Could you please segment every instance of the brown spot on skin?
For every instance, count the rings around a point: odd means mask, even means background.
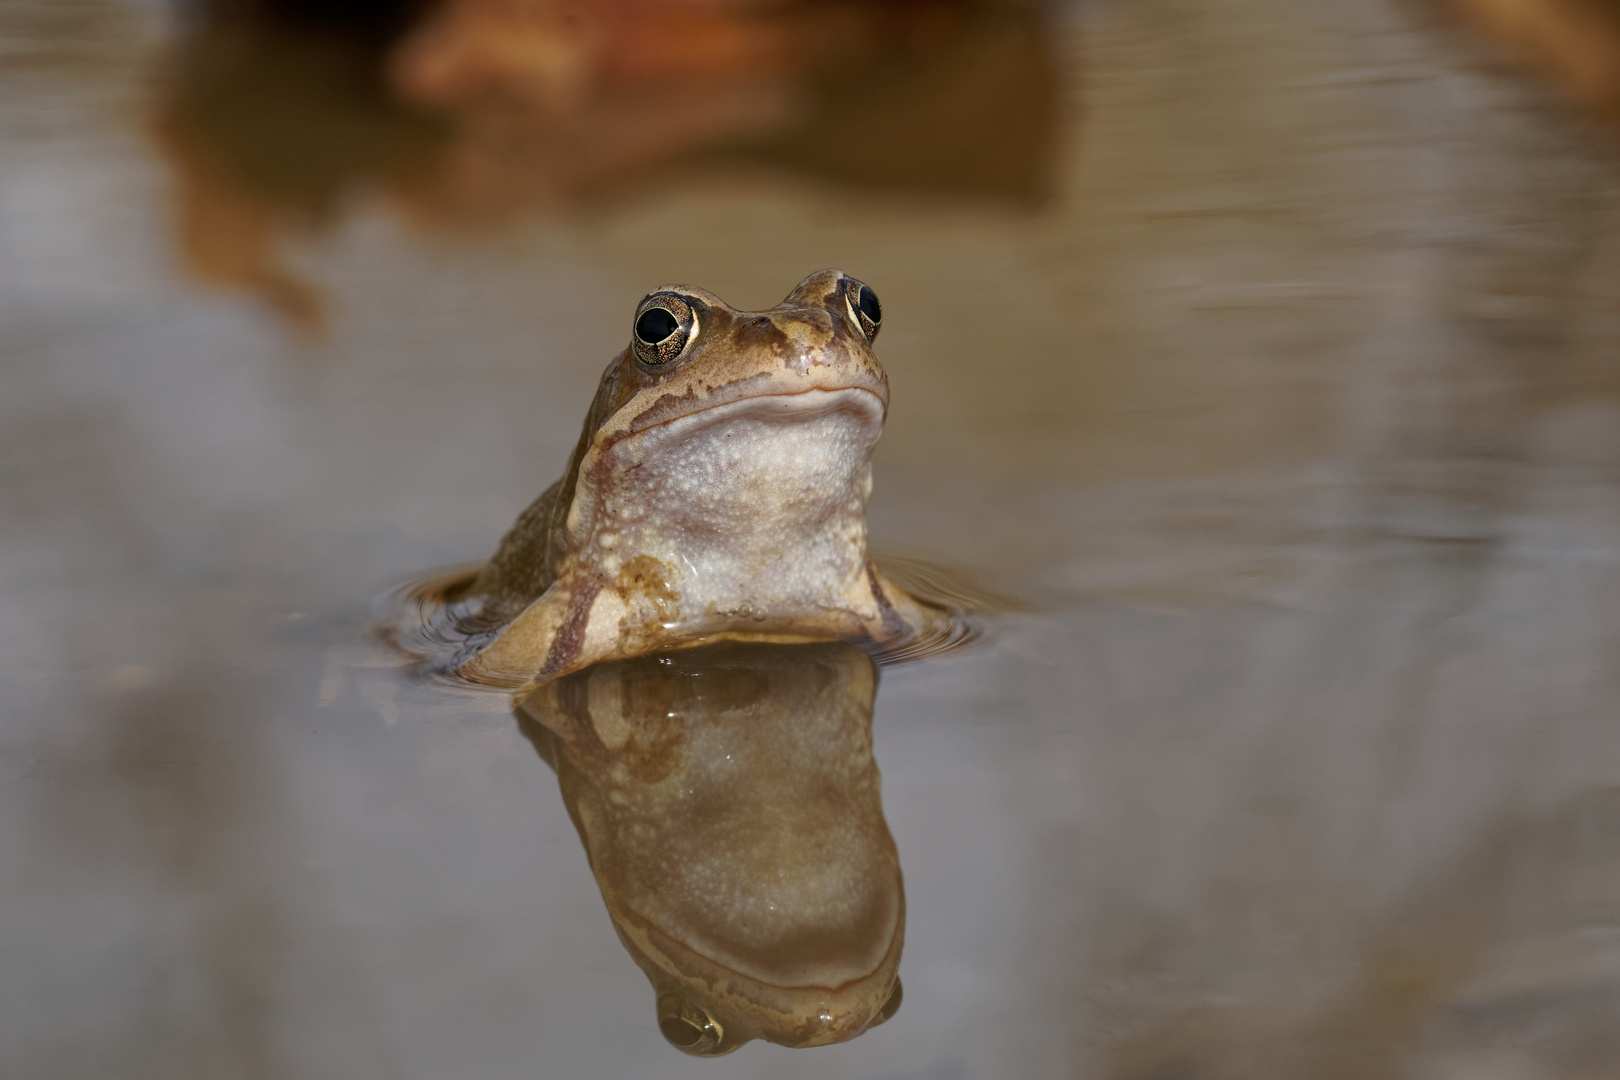
[[[671,623],[679,619],[680,609],[669,568],[661,561],[649,555],[643,554],[634,557],[624,564],[614,582],[630,611],[626,618],[643,623],[649,616],[659,624]]]
[[[910,634],[910,628],[894,608],[884,593],[878,580],[874,567],[869,561],[866,567],[866,574],[871,592],[879,607],[880,615],[885,633],[892,641]]]
[[[630,432],[638,432],[689,412],[700,400],[694,388],[689,388],[682,394],[678,395],[666,393],[659,396],[653,404],[633,418],[628,426]]]
[[[663,394],[650,406],[631,420],[628,429],[629,433],[636,433],[700,410],[703,400],[694,390],[690,389],[682,395]],[[763,372],[731,384],[724,400],[735,400],[748,397],[747,388],[754,383],[769,382],[771,375]],[[719,404],[717,400],[709,404]]]
[[[769,317],[761,316],[756,318],[744,320],[737,324],[733,332],[735,347],[740,351],[771,350],[779,355],[787,350],[789,343],[788,337]]]
[[[568,666],[579,656],[582,650],[591,607],[602,586],[602,581],[593,577],[586,577],[574,582],[571,592],[568,613],[551,644],[546,660],[537,678],[543,680]]]
[[[819,308],[807,307],[796,311],[787,319],[788,327],[785,331],[792,340],[821,349],[826,349],[840,342],[839,328],[841,323]]]

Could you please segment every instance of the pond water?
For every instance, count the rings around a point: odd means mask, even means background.
[[[1108,0],[1036,10],[961,4],[688,7],[676,18],[624,3],[528,23],[494,0],[414,13],[360,3],[274,25],[149,0],[0,0],[0,1074],[24,1078],[609,1077],[1591,1080],[1620,1074],[1620,136],[1448,13],[1419,0]],[[504,696],[412,681],[371,632],[383,597],[433,568],[480,559],[564,465],[600,374],[649,288],[679,280],[758,309],[827,265],[858,275],[882,295],[892,400],[868,519],[878,547],[1000,598],[965,648],[883,668],[877,685],[811,711],[828,729],[692,727],[683,746],[782,764],[848,739],[850,799],[802,776],[711,778],[718,818],[662,822],[684,882],[744,805],[868,886],[880,939],[903,923],[903,1005],[882,1025],[842,1045],[793,1050],[758,1041],[710,1060],[668,1046],[612,883],[674,895],[612,861],[584,808],[619,798],[580,748]],[[681,898],[682,914],[730,949],[751,932]]]

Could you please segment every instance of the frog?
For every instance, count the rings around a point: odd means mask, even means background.
[[[653,289],[633,309],[630,340],[607,366],[563,475],[522,512],[487,563],[448,593],[467,641],[451,660],[456,674],[475,683],[526,689],[597,662],[724,639],[795,641],[845,640],[898,648],[935,630],[943,614],[907,593],[878,568],[869,554],[865,510],[872,488],[872,455],[889,412],[890,383],[873,347],[882,323],[882,305],[870,286],[836,268],[808,275],[771,309],[738,310],[703,288],[672,284]]]
[[[545,683],[513,710],[520,729],[553,770],[619,940],[651,983],[659,1031],[677,1049],[700,1058],[726,1055],[754,1038],[798,1048],[848,1041],[891,1019],[899,1010],[906,907],[899,855],[884,818],[871,732],[879,669],[866,651],[846,642],[776,644],[734,640],[599,664]]]

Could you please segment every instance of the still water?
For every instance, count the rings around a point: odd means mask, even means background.
[[[599,1077],[1598,1080],[1620,1072],[1620,133],[1458,16],[1469,6],[1406,0],[1104,0],[1037,10],[952,3],[578,8],[452,0],[426,12],[354,4],[348,26],[259,20],[149,0],[3,0],[0,37],[0,1074],[31,1078]],[[758,309],[825,265],[855,273],[882,294],[892,403],[869,516],[876,545],[996,600],[969,646],[874,671],[862,653],[681,659],[718,690],[647,689],[666,716],[633,738],[614,672],[586,671],[581,711],[411,680],[372,631],[392,591],[436,568],[480,559],[565,462],[599,375],[649,288],[679,280]],[[661,1035],[655,958],[632,923],[651,908],[692,947],[766,980],[828,963],[878,973],[861,1006],[888,1019],[847,1044],[794,1051],[756,1041],[714,1061],[684,1056]],[[710,802],[685,818],[658,799],[672,776]],[[790,957],[779,943],[812,922],[822,935]],[[885,1001],[895,956],[904,1003]]]

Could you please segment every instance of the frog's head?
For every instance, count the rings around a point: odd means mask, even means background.
[[[723,630],[760,612],[796,612],[865,585],[865,502],[870,490],[870,457],[887,413],[888,379],[872,349],[882,318],[874,290],[836,269],[805,278],[779,305],[764,311],[739,311],[704,289],[671,285],[651,291],[632,312],[630,345],[607,368],[571,470],[573,485],[565,521],[568,547],[577,565],[611,582],[635,559],[668,586],[692,631]]]
[[[687,440],[702,430],[743,418],[803,418],[837,410],[868,422],[874,440],[888,406],[887,377],[871,348],[881,325],[881,307],[871,287],[833,268],[806,277],[779,305],[764,311],[738,311],[705,289],[671,284],[651,291],[636,307],[631,322],[630,342],[605,373],[586,433],[598,455],[629,439],[647,448],[676,439]]]

